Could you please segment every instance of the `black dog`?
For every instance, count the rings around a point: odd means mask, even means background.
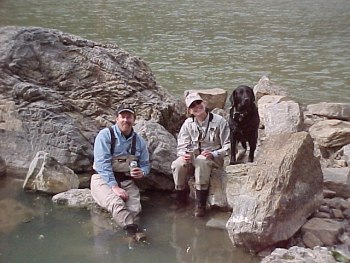
[[[248,160],[249,162],[253,162],[254,158],[254,154],[256,147],[258,136],[258,131],[260,119],[259,117],[258,110],[255,104],[255,96],[252,88],[248,86],[242,85],[235,89],[229,99],[231,103],[230,116],[229,123],[230,131],[231,149],[231,153],[230,164],[237,164],[236,155],[236,151],[238,142],[240,142],[245,151],[247,150],[247,146],[246,142],[248,142],[250,150]]]

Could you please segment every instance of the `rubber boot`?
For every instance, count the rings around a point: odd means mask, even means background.
[[[136,245],[137,242],[146,242],[146,236],[144,232],[140,230],[137,224],[129,224],[124,227],[124,229],[126,232],[129,244],[129,249],[134,249]]]
[[[126,237],[128,242],[128,245],[129,249],[135,249],[137,241],[136,240],[136,236],[135,236],[138,229],[138,225],[134,224],[128,224],[130,225],[126,225],[123,229],[124,229],[126,233]]]
[[[195,217],[201,217],[205,216],[206,212],[206,204],[209,191],[210,190],[196,190],[195,206],[195,210],[194,213]]]
[[[189,189],[186,189],[182,190],[177,190],[175,191],[176,195],[176,208],[177,210],[185,207],[188,203],[188,201]]]

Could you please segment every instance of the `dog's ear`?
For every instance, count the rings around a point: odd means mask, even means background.
[[[253,88],[252,90],[252,96],[254,102],[255,100],[255,96]]]
[[[254,92],[252,88],[250,88],[251,94],[252,102],[255,102],[255,96]]]
[[[232,118],[233,120],[234,114],[234,106],[230,107],[229,115],[230,117],[230,122]]]
[[[233,107],[235,106],[235,102],[236,90],[234,90],[229,98],[232,108]]]

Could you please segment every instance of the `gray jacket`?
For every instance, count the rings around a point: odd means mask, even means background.
[[[195,149],[206,150],[212,151],[215,158],[222,159],[229,154],[230,150],[230,132],[228,124],[226,120],[221,116],[213,113],[208,113],[208,115],[203,123],[201,124],[194,118],[190,117],[186,119],[182,126],[178,135],[178,140],[177,153],[179,157],[186,153],[187,148],[189,144],[193,145]],[[210,122],[210,114],[212,114],[212,119]]]

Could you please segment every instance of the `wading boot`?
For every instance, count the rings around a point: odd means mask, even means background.
[[[180,210],[182,208],[187,207],[185,206],[189,203],[188,202],[189,189],[184,189],[182,190],[175,190],[176,196],[176,210]]]
[[[205,216],[206,212],[206,206],[207,198],[209,191],[210,190],[196,190],[195,203],[195,209],[194,213],[195,217],[201,217]]]
[[[129,249],[133,249],[135,248],[137,243],[140,242],[145,243],[147,239],[145,234],[143,231],[139,230],[139,228],[137,224],[129,224],[124,227],[124,229],[126,232],[127,237],[129,245]]]

